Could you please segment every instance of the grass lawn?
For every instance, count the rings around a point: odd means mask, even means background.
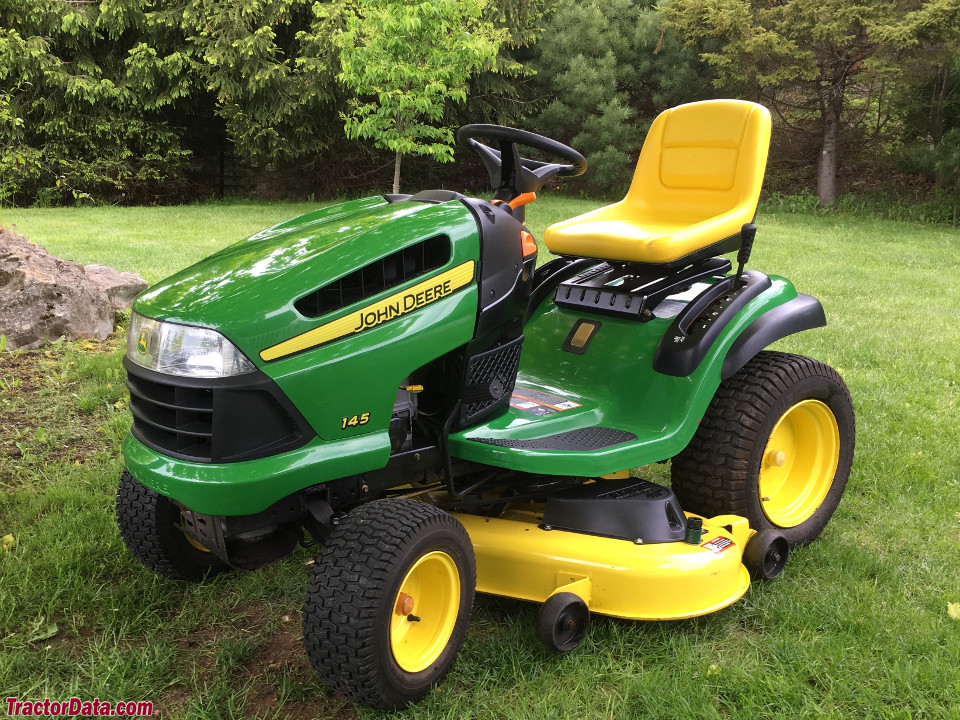
[[[448,681],[402,717],[423,718],[960,718],[960,620],[949,617],[948,604],[960,601],[960,231],[857,217],[761,214],[752,267],[791,278],[801,290],[822,299],[830,325],[779,342],[777,348],[815,356],[837,367],[849,385],[857,411],[858,440],[852,475],[840,508],[819,541],[795,552],[782,578],[752,587],[743,601],[716,614],[683,622],[637,623],[595,617],[587,639],[573,654],[551,655],[536,641],[534,604],[478,595],[466,643]],[[40,351],[0,354],[0,536],[15,535],[15,549],[0,551],[0,698],[151,700],[164,718],[294,717],[378,717],[328,694],[311,671],[301,649],[300,614],[308,551],[256,573],[236,573],[188,587],[159,578],[135,563],[121,543],[113,517],[113,496],[122,465],[118,447],[129,426],[118,336],[105,343],[57,343]],[[308,209],[304,204],[240,204],[161,208],[2,210],[0,221],[64,257],[137,271],[152,282],[234,240]],[[594,202],[546,197],[529,208],[532,229],[539,235],[548,223],[593,208]],[[664,465],[640,472],[659,481],[669,477]]]

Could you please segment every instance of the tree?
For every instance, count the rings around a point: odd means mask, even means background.
[[[487,0],[358,0],[357,13],[348,18],[345,29],[333,38],[340,51],[340,81],[358,95],[342,118],[348,138],[372,138],[378,147],[395,153],[393,192],[399,193],[401,159],[404,154],[428,155],[442,162],[453,160],[453,132],[441,125],[447,103],[463,103],[467,96],[468,82],[474,72],[493,63],[507,34],[481,19]]]
[[[3,174],[2,193],[8,197],[46,202],[78,201],[91,197],[119,198],[137,191],[139,199],[153,199],[180,176],[190,156],[177,134],[156,111],[160,104],[143,101],[142,88],[131,70],[146,22],[145,3],[135,0],[104,0],[99,4],[69,3],[58,0],[5,0],[0,6],[0,94],[5,108],[0,118],[0,168]]]
[[[349,3],[345,0],[318,2],[311,0],[262,0],[238,3],[233,0],[186,0],[179,12],[165,13],[173,24],[182,23],[188,46],[197,54],[198,73],[215,102],[216,112],[225,122],[228,137],[243,157],[257,163],[289,162],[294,159],[314,158],[335,143],[338,113],[344,99],[336,86],[337,60],[331,39],[338,28],[338,14]]]
[[[467,101],[463,105],[448,109],[448,116],[459,124],[484,122],[511,126],[526,123],[536,102],[536,70],[530,65],[535,49],[545,30],[544,23],[558,0],[499,0],[488,4],[484,11],[484,19],[507,33],[494,65],[477,73],[471,78]]]
[[[23,139],[24,131],[24,121],[10,106],[11,93],[2,93],[0,97],[0,208],[4,205],[8,198],[13,198],[16,192],[22,185],[24,180],[36,175],[41,166],[35,149],[24,145]]]
[[[596,0],[587,4],[576,0],[562,0],[547,25],[544,42],[538,44],[535,63],[542,96],[550,98],[537,120],[541,132],[568,142],[586,155],[592,169],[585,179],[596,188],[622,192],[630,178],[632,166],[650,122],[661,111],[670,106],[711,96],[713,92],[700,64],[662,26],[662,21],[648,0]]]
[[[782,124],[807,130],[812,118],[819,143],[816,190],[821,206],[831,205],[837,198],[836,182],[843,130],[871,125],[882,130],[886,85],[897,80],[904,54],[921,48],[926,34],[944,22],[956,25],[960,0],[893,0],[883,3],[868,0],[671,0],[660,9],[665,19],[717,72],[716,86],[750,93],[769,104]]]
[[[941,186],[955,185],[960,188],[960,26],[946,19],[923,17],[945,11],[944,4],[930,4],[925,10],[911,15],[908,19],[923,29],[905,33],[904,42],[923,43],[923,52],[912,54],[903,70],[903,79],[898,88],[897,104],[902,114],[902,132],[899,138],[904,144],[899,153],[901,166],[905,169],[922,172]]]

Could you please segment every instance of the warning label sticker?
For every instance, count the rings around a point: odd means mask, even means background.
[[[510,402],[511,407],[539,416],[543,416],[576,408],[582,407],[582,405],[565,398],[517,385],[512,395]]]
[[[702,544],[701,547],[709,550],[715,553],[721,553],[726,550],[735,545],[734,541],[725,537],[717,537],[712,540]]]

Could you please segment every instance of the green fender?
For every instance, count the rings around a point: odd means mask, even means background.
[[[656,371],[652,363],[662,339],[671,328],[673,317],[657,317],[648,322],[586,313],[559,307],[548,301],[542,304],[527,326],[516,393],[523,395],[524,389],[556,397],[566,409],[539,416],[516,407],[487,423],[450,435],[451,454],[468,460],[524,472],[579,476],[599,476],[673,457],[688,444],[724,376],[724,364],[741,335],[749,339],[737,347],[728,368],[747,361],[743,357],[774,332],[747,332],[757,322],[767,314],[796,300],[799,294],[788,280],[772,275],[770,286],[741,309],[720,333],[699,365],[689,375],[675,376]],[[637,439],[590,451],[506,447],[512,441],[531,440],[589,428],[604,428],[633,434]],[[579,319],[588,319],[601,325],[584,354],[565,352],[561,345]],[[784,323],[769,323],[770,327],[784,329]]]

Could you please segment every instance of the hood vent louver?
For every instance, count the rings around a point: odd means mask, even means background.
[[[325,286],[300,298],[294,305],[297,311],[305,317],[317,318],[378,294],[386,290],[446,265],[451,259],[451,243],[447,235],[438,235],[408,247],[368,264]]]

